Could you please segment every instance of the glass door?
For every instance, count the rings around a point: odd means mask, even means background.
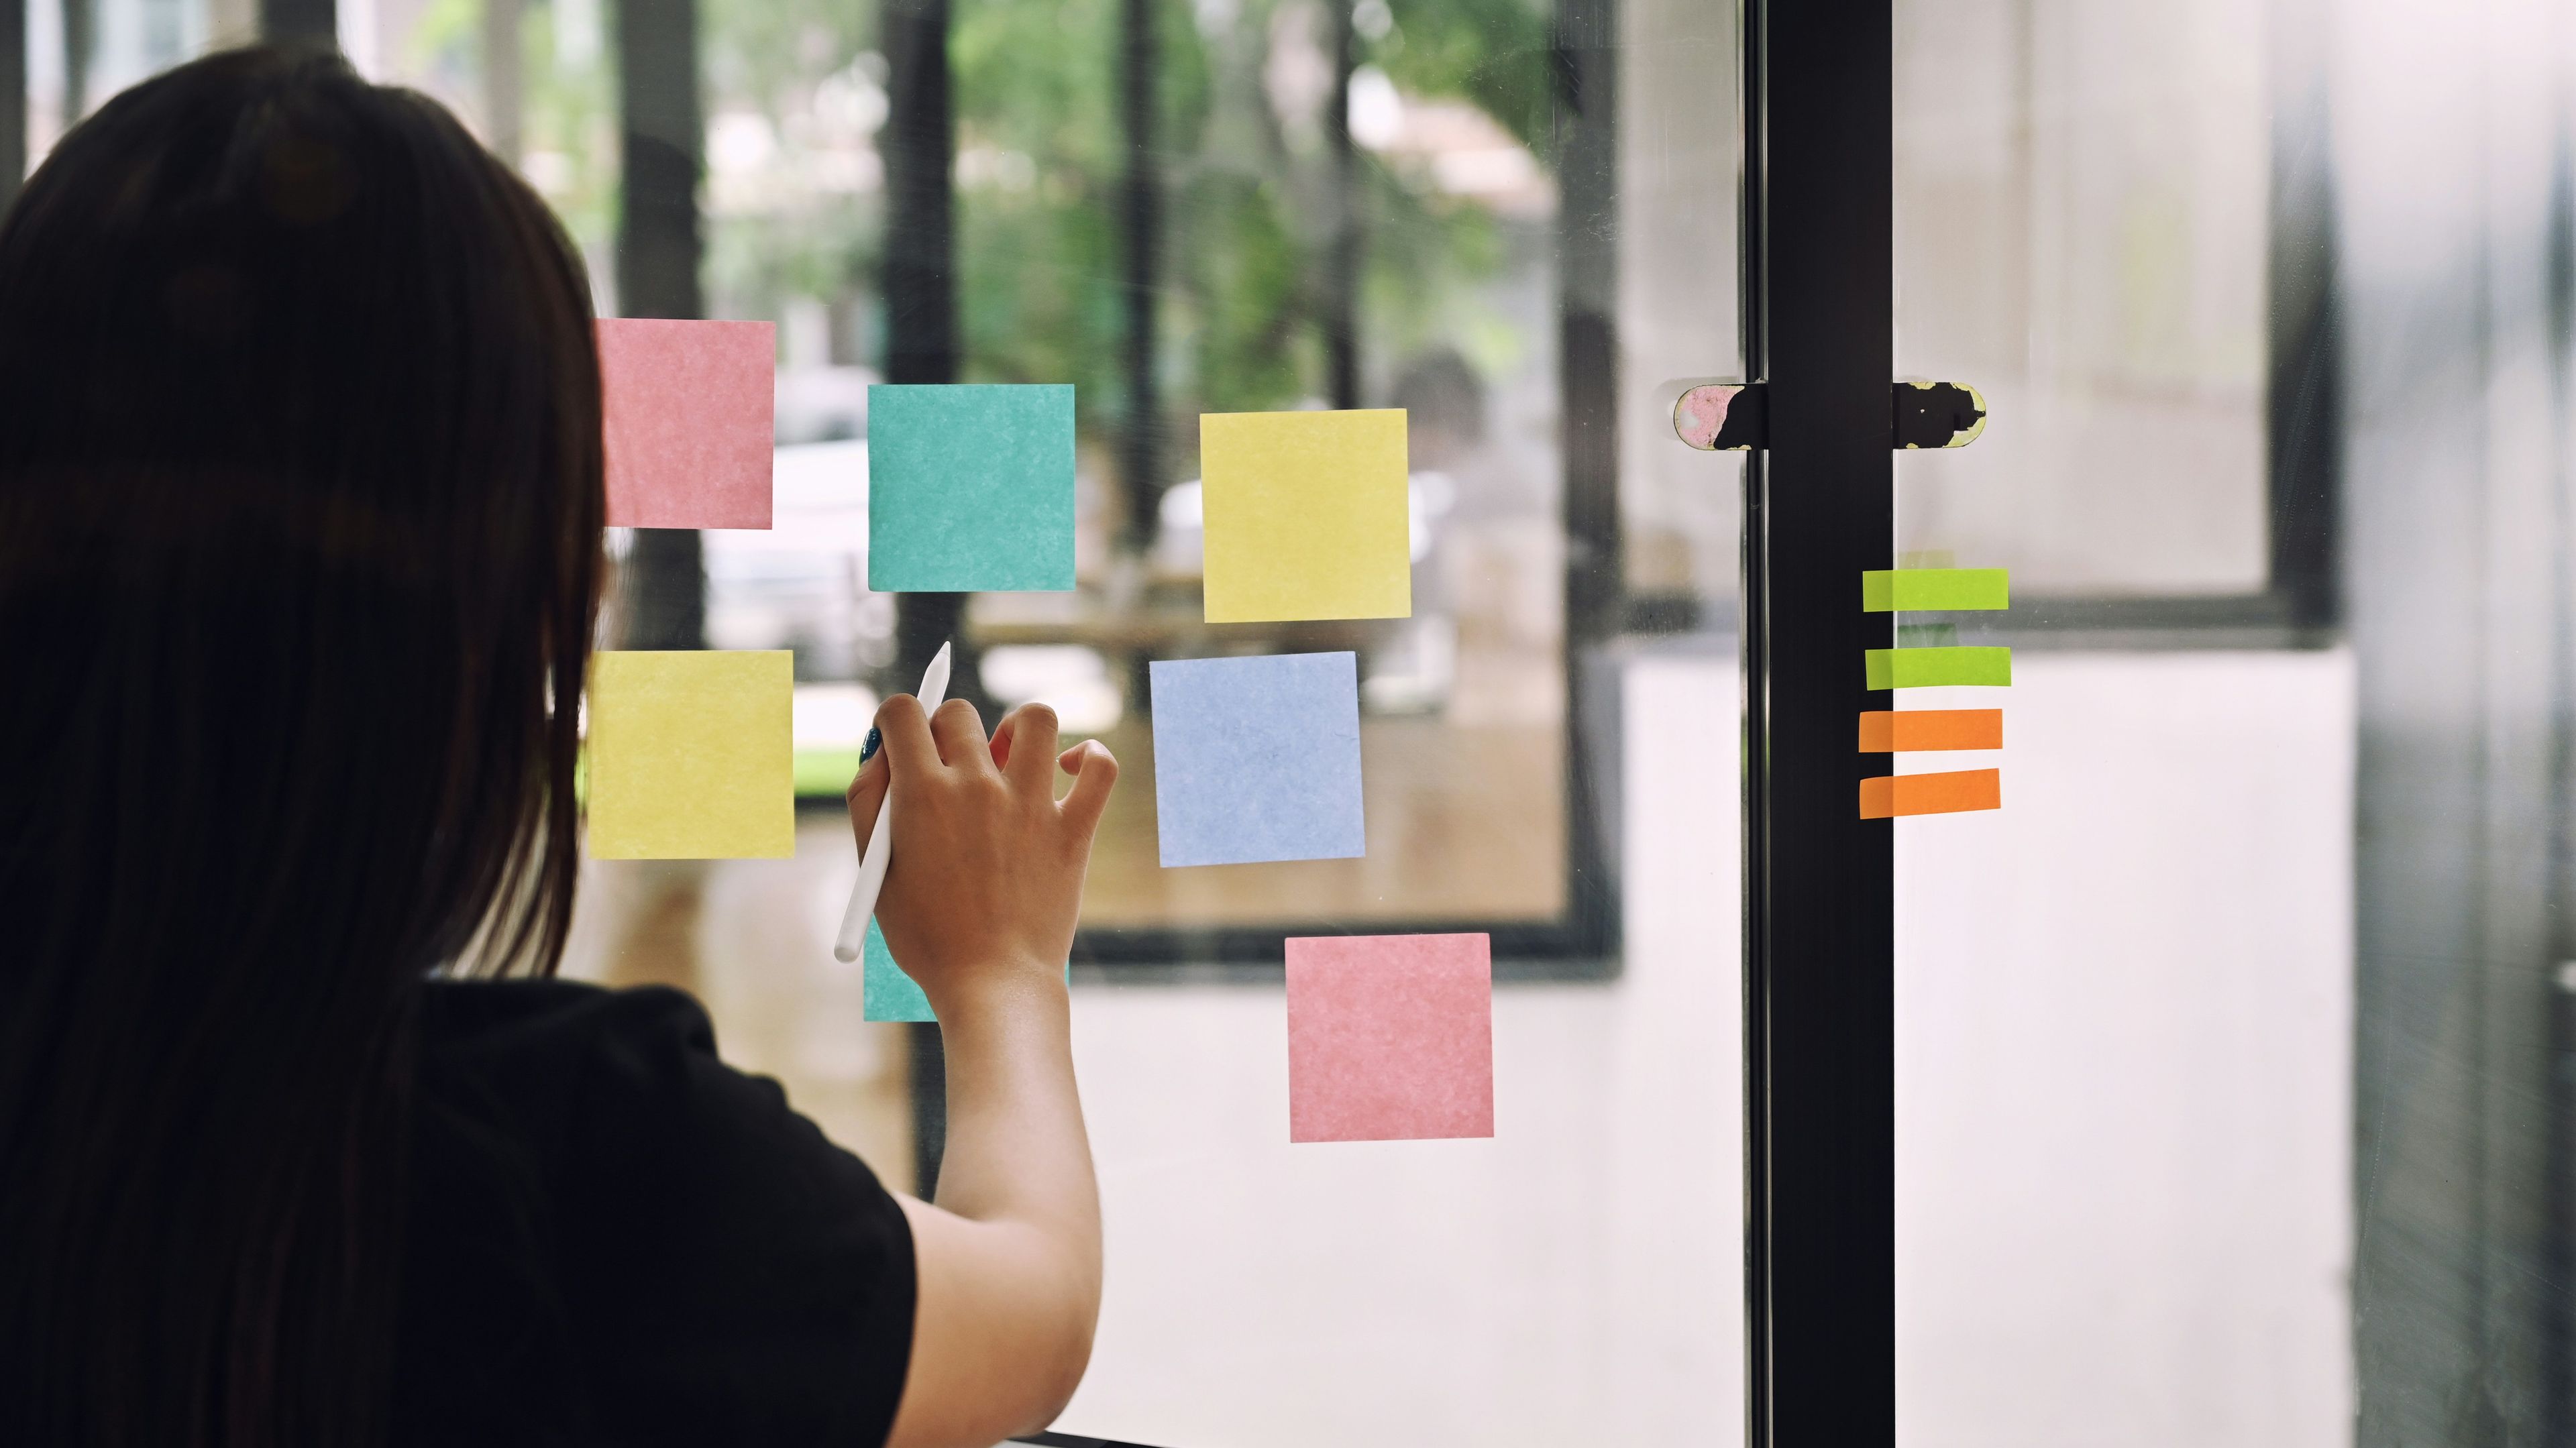
[[[695,292],[641,265],[692,234],[601,178],[603,129],[650,137],[689,124],[640,23],[602,37],[561,0],[518,30],[530,94],[514,107],[526,167],[614,260],[616,308],[778,323],[776,525],[770,532],[623,535],[618,628],[661,645],[793,651],[802,814],[795,860],[593,866],[576,951],[582,974],[685,984],[710,1004],[722,1043],[899,1184],[934,1180],[942,1122],[937,1026],[875,1021],[866,972],[833,961],[830,938],[856,866],[838,800],[877,697],[912,685],[943,640],[959,651],[954,690],[994,709],[1044,700],[1072,735],[1106,739],[1125,767],[1096,851],[1071,971],[1077,1063],[1104,1194],[1108,1283],[1096,1354],[1063,1433],[1152,1445],[1666,1443],[1741,1436],[1743,1327],[1736,598],[1740,457],[1684,447],[1671,421],[1683,385],[1742,372],[1736,294],[1739,39],[1733,10],[1670,0],[1200,0],[1200,4],[889,0],[853,25],[773,4],[707,6],[695,45],[704,171]],[[1072,383],[1079,476],[1073,589],[965,595],[870,591],[865,516],[870,383]],[[1245,624],[1210,606],[1209,417],[1403,411],[1409,617]],[[1348,857],[1200,864],[1175,842],[1237,825],[1189,785],[1190,669],[1338,655],[1357,694],[1357,769],[1336,775],[1331,737],[1288,737],[1257,765],[1300,789],[1348,780],[1364,830]],[[1297,1024],[1357,1001],[1293,984],[1300,952],[1357,952],[1363,971],[1424,939],[1469,952],[1490,1124],[1413,1117],[1313,1128],[1337,1090],[1400,1086],[1457,1038],[1385,1033],[1319,1068]],[[409,46],[470,94],[492,35],[434,10]]]

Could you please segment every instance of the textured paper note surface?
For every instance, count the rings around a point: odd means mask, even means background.
[[[1481,934],[1291,938],[1285,942],[1291,1142],[1488,1138],[1494,1134],[1489,936]]]
[[[1411,616],[1406,414],[1400,409],[1202,415],[1201,422],[1204,534],[1204,617],[1209,623],[1397,617]]]
[[[2000,809],[2000,770],[1981,770],[1915,774],[1863,779],[1860,788],[1860,817],[1866,819],[1925,814]]]
[[[1996,610],[2009,607],[2008,569],[1906,568],[1894,570],[1869,570],[1861,575],[1864,612]]]
[[[775,382],[775,327],[767,322],[603,318],[598,324],[606,466],[606,523],[622,527],[768,529],[771,525]]]
[[[1976,646],[1881,649],[1865,650],[1865,685],[1870,690],[1951,685],[1982,685],[2005,686],[2011,683],[2011,651],[2008,647]]]
[[[937,1019],[921,988],[896,963],[873,917],[867,924],[863,954],[863,1019],[872,1022],[925,1022]]]
[[[938,1018],[921,987],[896,963],[873,916],[868,923],[863,952],[863,1019],[872,1022],[931,1022]],[[1069,963],[1065,971],[1069,982]]]
[[[869,512],[868,587],[877,591],[1062,591],[1075,587],[1075,394],[1072,385],[879,385],[868,388]]]
[[[1349,652],[1151,662],[1150,682],[1159,855],[1163,867],[1357,857],[1365,853],[1355,654]]]
[[[596,859],[785,858],[794,854],[792,727],[792,655],[787,651],[603,651],[594,655],[588,698],[588,852]]]
[[[1999,709],[1953,710],[1866,711],[1859,715],[1859,751],[1863,753],[1998,749],[2003,747],[2003,711]]]

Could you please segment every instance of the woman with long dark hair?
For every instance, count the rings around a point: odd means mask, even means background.
[[[892,787],[902,836],[878,918],[945,1022],[952,1113],[937,1206],[892,1195],[760,1082],[719,1062],[702,1012],[676,991],[606,991],[545,978],[565,943],[577,873],[576,720],[601,590],[602,469],[597,359],[584,270],[541,202],[431,101],[361,81],[335,56],[260,49],[213,56],[135,87],[65,136],[0,226],[0,1442],[104,1448],[415,1444],[973,1444],[1041,1425],[1067,1399],[1086,1362],[1100,1286],[1097,1204],[1071,1075],[1062,974],[1092,832],[1116,768],[1095,744],[1062,755],[1074,791],[1058,805],[1053,717],[1021,710],[987,739],[972,709],[890,699],[851,804],[863,822]]]

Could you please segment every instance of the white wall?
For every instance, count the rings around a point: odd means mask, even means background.
[[[2145,1448],[2337,1448],[2351,1440],[2349,1367],[2352,665],[2337,654],[2021,655],[2007,696],[2002,812],[1898,822],[1898,1229],[1901,1439],[1908,1448]]]

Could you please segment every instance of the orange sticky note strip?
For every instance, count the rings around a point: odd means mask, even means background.
[[[1997,749],[2003,747],[2002,713],[2000,709],[1950,710],[1866,711],[1859,715],[1859,753]]]
[[[1863,779],[1860,786],[1860,818],[1867,819],[1926,814],[2000,809],[2000,770],[1981,770],[1914,774]]]
[[[776,327],[768,322],[604,318],[598,324],[606,471],[606,524],[620,527],[767,529],[771,527]]]

